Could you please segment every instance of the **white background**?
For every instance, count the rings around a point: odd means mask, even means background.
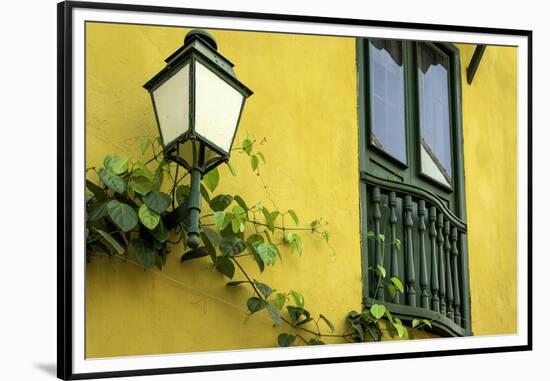
[[[54,378],[56,355],[56,118],[56,14],[55,1],[45,0],[26,1],[4,5],[0,22],[2,93],[0,126],[4,132],[0,150],[1,175],[0,186],[0,254],[3,266],[0,271],[0,378],[8,380],[45,380]],[[548,215],[550,204],[544,196],[548,182],[543,175],[547,170],[544,164],[550,164],[547,148],[543,146],[548,139],[548,99],[549,73],[546,67],[550,57],[547,48],[550,30],[547,20],[548,13],[542,1],[455,1],[386,1],[371,5],[366,1],[341,0],[329,3],[281,0],[268,2],[237,0],[229,2],[207,0],[165,1],[161,4],[175,6],[324,16],[529,29],[534,30],[534,186],[534,330],[534,351],[525,353],[483,355],[299,367],[260,369],[138,378],[142,380],[208,380],[218,376],[230,380],[319,378],[358,377],[369,379],[425,379],[440,378],[446,381],[487,378],[509,380],[532,376],[536,379],[546,378],[535,374],[543,371],[550,352],[550,331],[542,318],[550,315],[548,289],[544,282],[550,263],[546,252],[544,216]],[[152,1],[131,0],[132,3],[152,4]]]

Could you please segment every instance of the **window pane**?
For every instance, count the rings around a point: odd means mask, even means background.
[[[369,39],[369,49],[371,116],[371,143],[403,162],[406,162],[405,114],[404,85],[403,46],[402,41]]]
[[[420,112],[421,132],[421,156],[422,172],[444,184],[451,186],[452,180],[452,161],[450,131],[449,92],[449,65],[448,58],[424,43],[419,45],[419,71]]]

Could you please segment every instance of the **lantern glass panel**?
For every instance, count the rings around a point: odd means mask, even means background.
[[[185,64],[181,69],[153,91],[153,96],[155,104],[157,116],[163,143],[166,146],[184,133],[189,129],[189,64]]]
[[[191,166],[194,161],[193,158],[194,153],[193,152],[193,143],[191,140],[187,140],[180,144],[179,145],[179,153],[176,149],[175,155],[176,154],[187,163]]]
[[[195,131],[227,153],[230,151],[234,134],[235,134],[244,97],[241,93],[205,66],[199,62],[196,62],[195,85]]]
[[[221,157],[220,155],[200,141],[195,146],[196,151],[197,149],[196,155],[197,155],[196,159],[194,158],[193,145],[193,140],[187,140],[179,144],[179,155],[178,152],[178,148],[173,152],[176,154],[187,163],[191,166],[193,162],[200,163],[199,159],[200,157],[200,146],[204,147],[204,154],[203,163],[206,163],[213,159]]]

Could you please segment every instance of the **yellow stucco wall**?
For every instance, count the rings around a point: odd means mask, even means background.
[[[466,68],[476,46],[460,44],[463,82],[462,91],[464,153],[466,181],[466,192],[472,319],[474,335],[487,335],[517,332],[517,142],[517,48],[489,46],[485,52],[472,84],[466,84]]]
[[[282,262],[260,275],[254,262],[247,266],[251,275],[282,291],[296,289],[304,294],[308,310],[326,315],[335,323],[337,332],[345,331],[344,319],[348,310],[361,308],[361,279],[358,171],[357,80],[354,39],[245,32],[212,31],[223,54],[235,62],[238,77],[256,93],[247,102],[236,141],[240,142],[249,132],[268,141],[261,149],[268,161],[261,171],[272,198],[281,210],[296,209],[303,224],[321,216],[329,221],[334,255],[319,238],[305,236],[303,257],[285,255]],[[117,259],[95,258],[87,265],[86,288],[86,355],[93,357],[268,347],[276,345],[277,332],[266,314],[260,313],[245,321],[246,313],[245,300],[252,295],[247,288],[225,288],[226,279],[212,268],[208,258],[179,263],[183,248],[173,248],[163,271],[153,270],[145,272],[134,264]],[[515,204],[515,179],[510,170],[515,164],[515,69],[505,65],[515,57],[514,50],[487,49],[473,87],[464,86],[463,95],[465,152],[473,321],[475,334],[512,333],[515,329],[515,212],[502,206]],[[110,154],[140,158],[139,141],[142,136],[154,137],[157,133],[150,98],[141,85],[163,67],[163,60],[179,46],[188,30],[179,28],[88,23],[86,29],[86,131],[87,165],[100,167],[104,156]],[[222,181],[217,192],[242,195],[249,200],[271,205],[261,180],[251,172],[247,156],[234,154],[231,161],[238,171],[238,177],[232,177],[225,167],[221,168]],[[469,62],[470,46],[460,48],[463,62]],[[494,99],[493,93],[506,90],[507,99]],[[482,86],[484,78],[491,83],[489,89]],[[486,66],[491,62],[492,73]]]

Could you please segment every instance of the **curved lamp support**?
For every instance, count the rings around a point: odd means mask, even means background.
[[[199,223],[199,218],[201,210],[201,198],[200,187],[202,176],[201,171],[197,168],[193,168],[190,173],[191,177],[190,188],[189,203],[188,208],[189,218],[188,233],[187,244],[190,248],[195,249],[199,247],[200,241],[199,236],[200,232]]]
[[[169,226],[174,226],[180,223],[184,218],[189,217],[187,246],[194,250],[200,246],[200,228],[199,219],[201,211],[201,204],[202,196],[200,190],[202,176],[223,163],[228,161],[228,155],[207,161],[195,159],[197,155],[194,155],[194,161],[198,162],[193,164],[187,162],[178,155],[165,152],[165,159],[172,161],[188,170],[191,178],[190,183],[190,191],[188,203],[177,208],[170,215],[167,219]]]

